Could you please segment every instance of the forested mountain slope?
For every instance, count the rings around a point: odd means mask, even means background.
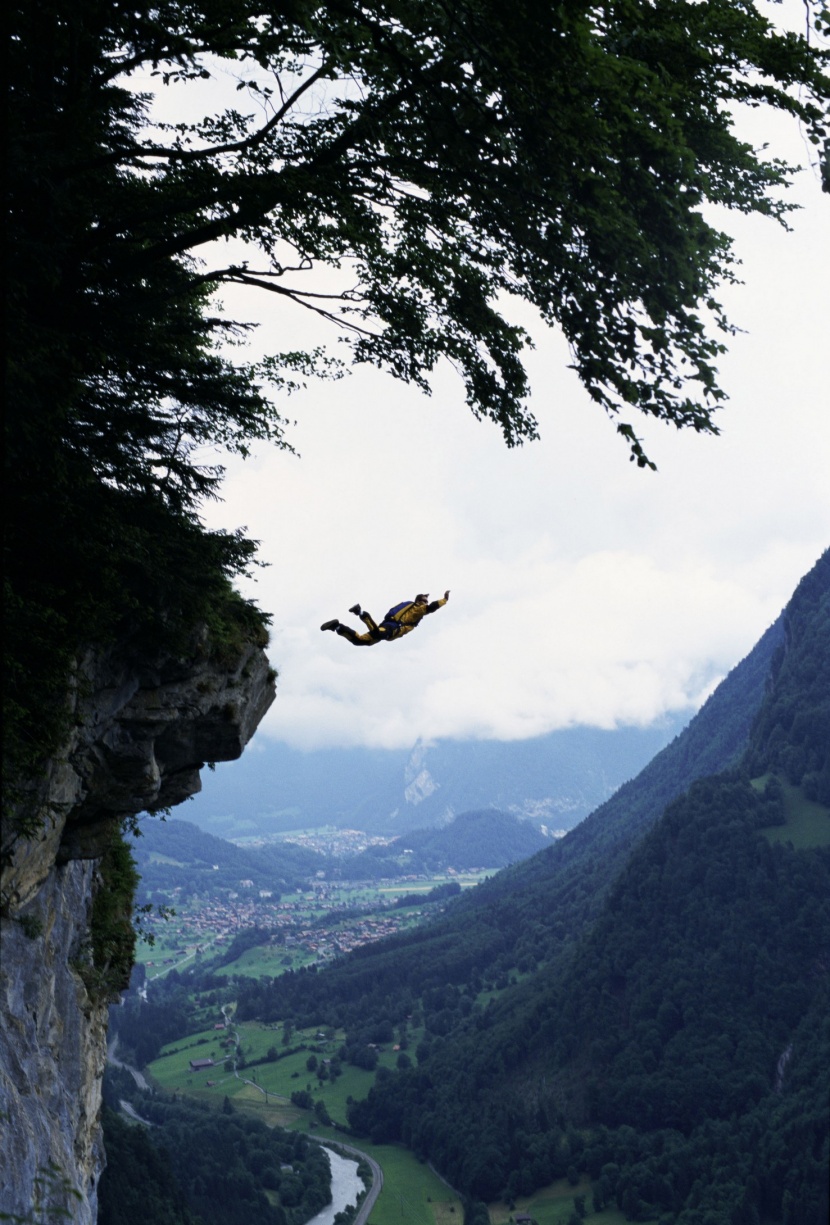
[[[327,864],[325,858],[311,849],[289,843],[271,844],[254,848],[243,848],[205,832],[189,821],[144,819],[130,845],[141,877],[138,895],[140,902],[152,897],[155,901],[171,899],[171,891],[181,887],[185,896],[208,889],[237,888],[242,878],[251,880],[253,888],[267,888],[274,893],[291,891]]]
[[[601,1200],[613,1197],[632,1220],[662,1215],[672,1221],[822,1223],[826,1220],[830,1073],[830,808],[812,802],[827,774],[830,741],[826,734],[830,648],[830,554],[825,554],[798,589],[785,615],[786,645],[774,662],[772,683],[740,767],[695,783],[642,839],[609,893],[600,915],[556,975],[544,969],[421,1050],[418,1068],[379,1083],[351,1112],[352,1125],[378,1139],[403,1139],[476,1197],[515,1196],[564,1173],[568,1163],[589,1170]],[[782,823],[795,825],[809,811],[814,845],[797,848],[780,837]]]
[[[830,736],[830,612],[827,596],[829,559],[827,553],[802,581],[785,621],[786,634],[773,663],[774,689],[759,714],[747,767],[756,774],[764,770],[774,770],[794,784],[802,786],[808,799],[830,805],[830,759],[827,753]]]

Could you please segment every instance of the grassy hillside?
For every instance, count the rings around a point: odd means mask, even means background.
[[[767,791],[771,780],[775,780],[781,801],[781,814],[778,822],[761,830],[771,842],[788,844],[797,849],[830,845],[830,808],[826,805],[807,798],[802,788],[777,779],[775,775],[767,774],[751,781],[755,789]]]

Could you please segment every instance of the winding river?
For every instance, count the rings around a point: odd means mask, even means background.
[[[356,1204],[360,1193],[364,1190],[364,1185],[358,1174],[358,1165],[357,1161],[346,1158],[327,1146],[326,1149],[330,1162],[332,1177],[331,1189],[333,1201],[324,1209],[309,1221],[306,1225],[333,1225],[335,1215],[349,1206]]]

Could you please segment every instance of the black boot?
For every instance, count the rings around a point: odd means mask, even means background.
[[[361,604],[357,603],[348,610],[352,614],[359,616],[363,613],[360,605]]]
[[[321,631],[334,630],[338,629],[340,622],[336,619],[325,622],[325,623],[320,626]]]

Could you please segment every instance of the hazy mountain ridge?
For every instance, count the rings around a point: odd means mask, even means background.
[[[303,751],[270,741],[255,747],[230,771],[221,767],[203,779],[203,790],[187,807],[188,820],[219,836],[234,837],[332,825],[390,836],[445,823],[458,813],[493,807],[548,826],[551,831],[571,828],[633,776],[686,724],[688,714],[667,715],[649,727],[567,728],[525,741],[451,741],[419,742],[409,750],[342,748]]]
[[[141,895],[181,888],[188,894],[216,888],[237,889],[242,879],[250,880],[255,888],[289,891],[304,883],[327,863],[325,857],[310,849],[286,843],[255,848],[244,848],[205,832],[191,822],[172,819],[165,821],[146,819],[141,823],[141,835],[132,842],[133,854],[142,878]]]
[[[414,830],[390,843],[371,847],[359,854],[341,856],[321,853],[285,840],[254,847],[241,847],[205,832],[191,822],[145,820],[132,848],[142,880],[141,898],[182,888],[186,894],[220,890],[236,890],[244,878],[256,889],[265,888],[276,894],[303,887],[320,870],[331,880],[368,880],[412,874],[428,874],[449,869],[499,868],[529,857],[551,841],[539,828],[510,814],[490,809],[461,814],[443,827]]]
[[[445,826],[411,831],[388,844],[370,847],[359,856],[344,862],[340,870],[345,878],[357,879],[410,872],[436,872],[451,868],[462,870],[478,868],[500,868],[527,858],[546,846],[551,840],[538,827],[511,814],[488,808],[480,811],[461,813]]]

